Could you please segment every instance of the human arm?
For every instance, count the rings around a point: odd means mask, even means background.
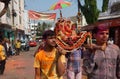
[[[35,68],[35,79],[41,79],[40,76],[40,68]]]
[[[93,44],[87,44],[83,45],[83,49],[82,47],[83,53],[83,73],[89,75],[93,70],[97,69],[97,65],[94,60],[95,52],[97,50],[99,50],[104,51],[106,47],[103,45],[104,46],[99,46],[95,44],[91,43]]]
[[[104,44],[101,46],[97,45],[92,43],[93,44],[86,44],[82,45],[86,48],[87,48],[91,50],[95,50],[98,49],[104,51],[106,48],[106,44]]]
[[[34,79],[40,79],[40,62],[38,58],[39,58],[38,53],[37,53],[34,59],[34,63],[35,73]]]
[[[120,79],[120,48],[118,51],[117,64],[117,66],[116,71],[117,69],[116,74],[118,79]]]
[[[59,47],[57,47],[58,51],[57,56],[58,60],[57,58],[57,68],[58,76],[62,76],[65,72],[66,66],[66,62],[65,57],[66,51],[63,49]]]
[[[87,49],[84,51],[83,52],[83,73],[86,74],[90,74],[92,72],[96,65],[94,61],[94,57],[95,53],[91,50]]]
[[[83,62],[84,66],[84,70],[85,70],[87,74],[91,74],[92,72],[97,70],[99,65],[98,64],[98,63],[101,59],[101,55],[98,53],[104,52],[104,51],[106,48],[106,44],[101,46],[99,46],[95,44],[94,45],[94,46],[90,48],[85,48],[87,49],[84,54],[85,54]],[[92,43],[92,45],[93,45],[93,44]],[[102,49],[102,47],[103,47],[103,48]],[[99,61],[98,62],[98,60],[99,60]]]
[[[66,67],[65,58],[65,56],[64,55],[60,55],[57,61],[57,68],[58,76],[60,76],[64,75]]]

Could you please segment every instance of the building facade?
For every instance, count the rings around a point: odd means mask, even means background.
[[[26,23],[30,23],[28,21],[26,12],[24,8],[24,0],[11,0],[9,4],[9,7],[7,11],[0,19],[0,29],[2,32],[4,37],[9,38],[7,39],[14,40],[18,39],[22,40],[26,38],[26,35],[28,35],[29,25]],[[1,11],[4,5],[3,3],[0,3],[0,11]],[[26,15],[26,19],[25,17]]]

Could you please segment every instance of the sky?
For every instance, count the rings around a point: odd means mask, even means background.
[[[39,12],[55,12],[57,15],[57,17],[60,17],[59,10],[49,10],[50,6],[59,1],[57,0],[25,0],[25,9],[28,10],[33,10]],[[64,17],[76,16],[78,11],[77,4],[77,0],[64,0],[67,1],[71,2],[71,6],[61,9],[62,11],[63,18]],[[102,2],[102,0],[97,0],[97,5],[99,7],[97,8],[101,10]],[[81,0],[82,2],[84,1],[82,0]]]

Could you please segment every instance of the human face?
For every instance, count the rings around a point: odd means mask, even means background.
[[[48,36],[46,41],[47,45],[54,47],[56,46],[55,37],[56,36]]]
[[[95,35],[95,39],[96,37],[97,44],[101,45],[107,43],[109,35],[109,30],[102,30],[98,31]]]

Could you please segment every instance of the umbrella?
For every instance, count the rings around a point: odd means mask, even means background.
[[[62,13],[60,9],[65,8],[71,5],[71,3],[67,1],[61,0],[59,0],[59,1],[53,4],[50,8],[50,10],[55,10],[59,9],[60,11],[60,16],[62,19]]]

